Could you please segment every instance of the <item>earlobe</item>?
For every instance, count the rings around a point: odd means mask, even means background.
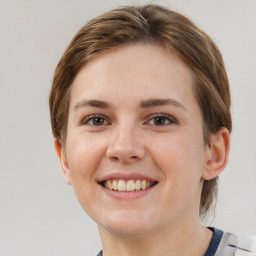
[[[61,165],[62,171],[64,175],[66,182],[70,185],[72,184],[71,180],[71,176],[68,163],[66,156],[66,155],[63,150],[62,147],[61,143],[57,140],[55,139],[54,143],[55,147],[55,150],[59,159]]]
[[[211,145],[207,147],[205,163],[205,167],[203,171],[202,178],[205,180],[210,180],[220,175],[220,174],[224,169],[227,163],[230,145],[230,134],[228,129],[224,127],[222,127],[217,133],[212,135],[211,138]]]

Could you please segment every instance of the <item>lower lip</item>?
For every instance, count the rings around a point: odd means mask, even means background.
[[[100,186],[104,192],[105,192],[111,197],[116,198],[114,199],[127,200],[132,200],[140,198],[145,196],[149,193],[155,188],[157,184],[155,185],[148,188],[149,189],[135,191],[131,192],[125,192],[113,190],[108,189],[101,185]]]

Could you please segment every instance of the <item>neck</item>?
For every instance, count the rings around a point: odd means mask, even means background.
[[[202,226],[199,221],[196,223],[183,223],[183,225],[175,224],[170,226],[143,236],[122,237],[111,234],[100,226],[99,229],[103,247],[103,256],[115,256],[119,255],[126,256],[139,256],[144,255],[151,256],[155,255],[162,256],[166,255],[181,256],[185,255],[198,256],[203,256],[207,249],[212,238],[212,231]]]

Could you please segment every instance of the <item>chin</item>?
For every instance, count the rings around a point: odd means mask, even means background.
[[[146,234],[148,234],[153,227],[152,218],[148,216],[142,216],[142,214],[130,214],[126,213],[120,214],[114,214],[109,218],[105,219],[99,223],[97,224],[109,233],[115,236],[121,237],[134,238],[142,237]]]

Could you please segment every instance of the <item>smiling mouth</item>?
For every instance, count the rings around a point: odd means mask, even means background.
[[[123,192],[133,192],[141,190],[146,190],[151,187],[155,186],[158,183],[156,182],[144,180],[106,180],[102,182],[101,181],[101,185],[106,188],[110,190],[118,191]]]

